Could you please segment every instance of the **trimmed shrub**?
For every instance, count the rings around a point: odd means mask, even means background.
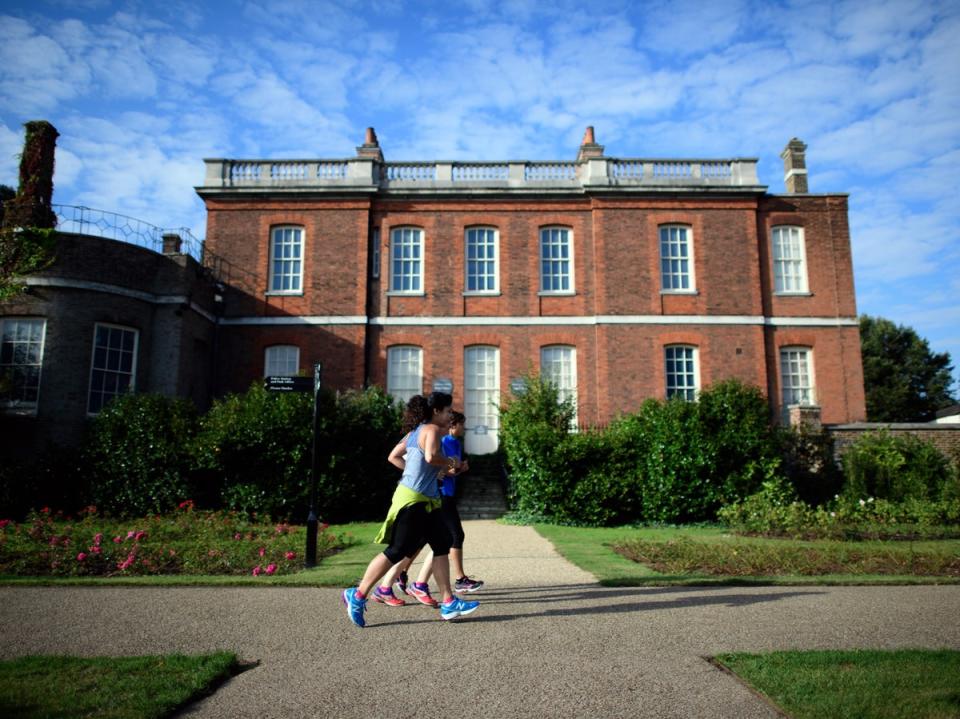
[[[363,390],[351,390],[326,397],[325,414],[320,430],[318,489],[318,510],[325,521],[332,522],[379,519],[385,515],[400,476],[399,471],[387,461],[388,454],[402,437],[402,406],[377,386]]]
[[[93,419],[82,453],[82,466],[90,487],[90,501],[103,512],[118,516],[142,516],[171,510],[190,495],[188,476],[190,466],[189,441],[195,429],[196,413],[193,403],[180,399],[172,399],[154,394],[124,394],[114,399]]]
[[[192,449],[198,474],[197,498],[203,505],[209,502],[250,514],[265,514],[275,518],[287,518],[296,513],[305,513],[309,493],[310,441],[312,430],[312,397],[309,393],[269,392],[259,383],[254,383],[245,393],[228,395],[216,401],[200,422],[199,429]]]
[[[908,498],[925,499],[938,499],[950,484],[953,477],[953,471],[948,459],[931,444],[911,435],[895,436],[884,430],[863,434],[843,455],[842,462],[845,480],[844,494],[855,499],[872,497],[898,502]]]
[[[196,466],[202,479],[198,484],[198,497],[206,497],[227,508],[253,514],[265,514],[278,519],[305,519],[309,507],[313,408],[312,396],[308,393],[267,392],[258,382],[242,395],[232,395],[216,402],[202,419],[194,448]],[[328,390],[320,391],[317,426],[317,473],[318,513],[326,522],[365,519],[383,515],[400,475],[385,459],[400,437],[402,409],[377,387],[362,391],[335,392]]]
[[[536,378],[527,378],[527,393],[511,399],[501,410],[501,439],[510,472],[509,496],[513,510],[518,516],[539,517],[563,523],[608,524],[643,521],[672,523],[712,519],[721,504],[755,491],[763,481],[779,471],[778,438],[769,421],[768,405],[759,390],[734,381],[720,383],[702,393],[698,402],[647,400],[636,414],[622,416],[605,429],[572,434],[568,430],[573,405],[559,402],[556,389]]]

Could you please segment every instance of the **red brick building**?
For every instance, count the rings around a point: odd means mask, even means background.
[[[846,195],[807,193],[803,142],[792,140],[783,153],[787,193],[772,196],[757,180],[755,159],[651,160],[607,157],[589,127],[575,162],[385,162],[372,129],[354,159],[294,161],[208,160],[205,184],[197,189],[208,210],[206,249],[226,287],[218,338],[221,390],[239,390],[266,374],[296,374],[323,362],[325,384],[343,389],[377,383],[399,397],[451,384],[455,402],[468,415],[467,451],[482,452],[496,448],[497,416],[493,406],[526,372],[541,371],[576,399],[580,424],[604,423],[651,397],[687,396],[731,376],[765,389],[777,416],[785,417],[788,405],[819,405],[824,423],[854,422],[866,416],[851,257]]]

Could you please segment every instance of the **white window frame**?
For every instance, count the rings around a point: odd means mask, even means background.
[[[669,401],[675,395],[686,401],[696,401],[700,391],[700,374],[699,349],[696,345],[676,344],[664,346],[664,370],[666,397]],[[689,364],[678,369],[677,362]],[[682,350],[682,357],[677,355]]]
[[[696,287],[694,241],[692,227],[688,225],[671,223],[658,226],[658,240],[660,264],[661,294],[696,294]],[[685,248],[686,254],[672,254],[674,245]],[[682,239],[669,236],[671,232],[683,233]],[[687,269],[681,269],[685,261]],[[687,286],[682,286],[685,278]],[[677,262],[677,266],[672,265]]]
[[[572,228],[564,226],[545,226],[538,229],[538,263],[540,279],[539,288],[539,295],[575,295],[575,265],[574,238]],[[567,257],[545,257],[545,246],[558,246],[560,253],[565,246]],[[567,280],[568,288],[561,288],[546,287],[548,279],[552,280],[555,278],[559,279],[561,286],[563,278]],[[566,273],[558,272],[553,272],[551,266],[567,262],[568,267]],[[544,272],[544,264],[550,262],[551,270],[548,274]],[[563,242],[553,243],[554,238],[558,240],[562,238]]]
[[[388,294],[393,295],[424,295],[425,232],[422,228],[411,226],[391,228],[390,257],[390,284]],[[409,287],[405,289],[402,287],[404,278],[409,278]],[[408,246],[411,248],[409,255],[404,257],[403,249]],[[398,262],[402,272],[397,272]],[[409,269],[405,266],[409,264]]]
[[[467,227],[464,234],[464,295],[494,295],[499,294],[499,232],[497,228],[484,226]],[[487,249],[492,255],[483,257],[470,256],[472,246]],[[471,263],[493,266],[491,272],[482,271],[471,274]],[[491,286],[480,289],[470,289],[470,282],[473,277]]]
[[[788,415],[790,405],[808,406],[817,404],[813,349],[808,346],[782,346],[779,351],[779,372],[781,388],[781,400],[784,416]]]
[[[804,228],[800,226],[786,225],[773,226],[771,233],[771,255],[773,263],[774,281],[774,292],[778,295],[808,295],[809,290]]]
[[[11,379],[20,373],[35,375],[35,386],[29,386],[24,381],[16,396],[0,401],[0,407],[14,413],[36,414],[39,401],[42,376],[42,368],[45,345],[46,319],[34,317],[7,317],[0,320],[0,375],[10,375]],[[25,343],[27,356],[20,359],[36,360],[18,362],[16,345]],[[20,324],[29,328],[25,336],[18,331]],[[33,332],[39,324],[39,337]],[[30,345],[39,345],[31,352]],[[33,399],[25,399],[28,394]],[[9,360],[4,362],[4,355]]]
[[[378,280],[380,276],[380,268],[381,246],[380,238],[381,236],[379,227],[372,230],[371,241],[372,248],[371,257],[371,277]]]
[[[406,404],[412,396],[423,393],[423,347],[412,345],[395,345],[387,348],[387,393],[396,399]]]
[[[498,445],[499,425],[500,381],[500,347],[488,345],[472,345],[464,348],[464,414],[466,418],[466,452],[471,453],[484,453],[497,450]]]
[[[560,400],[572,399],[575,412],[570,423],[572,429],[576,429],[578,425],[577,359],[575,346],[567,345],[549,345],[541,347],[540,356],[541,378],[555,386]]]
[[[94,327],[87,397],[87,415],[97,415],[110,400],[123,393],[131,393],[135,391],[135,386],[139,344],[139,330],[125,326],[107,323],[95,323]],[[106,351],[106,366],[100,368],[97,363],[98,349],[102,347],[98,343],[98,335],[101,328],[112,331],[116,330],[133,335],[132,349],[128,350],[119,347],[121,355],[118,359],[122,359],[122,353],[131,354],[129,371],[116,368],[111,369],[111,352],[119,349],[109,346],[110,338],[107,345],[103,347]],[[93,409],[94,379],[98,372],[104,373],[104,379],[111,375],[117,378],[127,377],[127,384],[122,390],[117,387],[110,391],[103,389],[96,391],[102,395],[98,408]]]
[[[293,345],[273,345],[264,348],[264,377],[277,376],[293,377],[299,375],[300,347]]]
[[[296,225],[279,225],[271,227],[270,233],[270,244],[267,295],[303,295],[303,272],[305,240],[304,227]],[[289,279],[290,287],[283,288],[284,279]],[[278,281],[281,287],[274,288]],[[278,272],[277,263],[281,264]],[[289,232],[289,238],[285,235]]]

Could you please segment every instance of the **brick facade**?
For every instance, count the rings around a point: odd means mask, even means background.
[[[340,180],[314,179],[272,180],[281,164],[264,161],[208,161],[208,182],[197,190],[208,206],[207,246],[229,287],[220,334],[226,360],[219,363],[220,390],[240,390],[263,373],[264,348],[276,343],[299,346],[301,372],[322,361],[325,383],[342,388],[387,383],[387,349],[402,344],[422,348],[424,391],[440,377],[453,380],[455,405],[464,403],[466,347],[484,345],[499,348],[499,391],[505,396],[512,380],[539,367],[541,347],[560,344],[575,347],[579,422],[604,424],[619,413],[634,411],[646,397],[666,397],[664,346],[678,344],[696,347],[700,388],[730,377],[760,386],[771,399],[771,411],[781,413],[780,348],[801,347],[811,350],[816,400],[826,424],[864,420],[865,405],[845,195],[771,194],[750,180],[720,186],[685,169],[688,179],[662,181],[647,172],[653,161],[633,161],[633,167],[644,167],[642,180],[609,179],[617,162],[594,154],[554,183],[528,181],[514,162],[497,180],[457,182],[451,163],[425,163],[415,171],[435,174],[406,180],[387,173],[409,170],[366,155],[344,162]],[[290,224],[303,229],[303,293],[276,297],[267,292],[271,227]],[[773,290],[772,228],[781,224],[803,228],[808,292],[782,295]],[[494,228],[499,235],[498,294],[480,295],[465,292],[465,232],[472,227]],[[545,227],[565,227],[572,238],[573,292],[559,295],[539,292],[539,231]],[[423,237],[423,293],[415,295],[390,293],[392,230],[418,227]],[[691,239],[693,292],[661,291],[660,227],[683,226]]]

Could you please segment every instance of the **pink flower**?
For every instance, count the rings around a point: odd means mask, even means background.
[[[242,539],[242,537],[241,533],[237,533],[234,535],[234,539],[238,541]]]
[[[49,542],[49,546],[57,546],[59,537],[55,535],[51,537]]]
[[[51,510],[50,509],[49,507],[44,507],[41,509],[41,513],[44,514],[49,514]]]
[[[127,533],[126,539],[130,539],[134,538],[135,534],[135,531],[131,530]]]
[[[267,575],[271,575],[275,573],[277,569],[277,565],[271,563],[266,567],[265,572]]]
[[[81,552],[76,556],[77,561],[81,561],[81,562],[86,559],[87,555],[86,553]]]
[[[4,520],[0,520],[0,528],[4,528],[9,524],[10,524],[11,520],[7,519],[2,519]]]
[[[285,558],[288,560],[292,560],[296,557],[296,553],[293,551],[289,551],[285,553]]]
[[[254,567],[252,571],[252,575],[254,576],[258,576],[260,575],[262,570],[260,565]]]
[[[178,505],[180,510],[192,511],[194,507],[194,502],[188,499],[182,502]]]
[[[260,557],[266,556],[265,555],[265,549],[264,547],[260,547],[258,551]]]
[[[123,539],[119,536],[115,536],[113,539],[113,542],[118,544],[121,543],[122,543]]]
[[[143,539],[147,536],[146,532],[141,530],[137,532],[134,536],[134,541],[138,542]]]
[[[100,546],[99,545],[95,545],[89,548],[95,554],[100,554],[102,550]]]
[[[94,545],[98,545],[102,542],[103,538],[103,534],[98,532],[94,537]]]

